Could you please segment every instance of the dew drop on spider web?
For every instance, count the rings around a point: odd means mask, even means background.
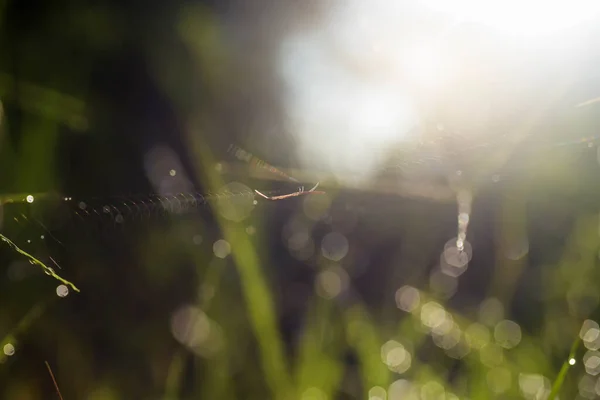
[[[444,250],[440,258],[440,267],[442,272],[450,276],[457,277],[465,272],[472,257],[472,249],[469,242],[460,238],[455,238],[448,241],[444,247]]]
[[[3,350],[4,354],[7,356],[11,356],[15,354],[15,348],[13,344],[9,343],[8,343],[4,345]]]
[[[468,213],[463,212],[458,215],[458,219],[459,227],[465,227],[468,225],[470,218]]]
[[[67,286],[63,284],[62,284],[58,286],[57,285],[56,292],[57,296],[61,297],[62,298],[66,297],[69,293],[69,290]]]

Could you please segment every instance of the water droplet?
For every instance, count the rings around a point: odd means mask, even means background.
[[[458,238],[456,242],[456,247],[458,251],[462,253],[464,250],[464,240],[460,238]]]
[[[29,203],[33,203],[34,201],[34,196],[30,195],[29,194],[26,198],[26,201]]]
[[[464,239],[464,241],[457,238],[446,243],[444,250],[440,259],[440,268],[445,274],[456,277],[464,273],[472,257],[472,249],[470,243]]]
[[[10,342],[3,347],[4,354],[7,356],[11,356],[15,354],[15,348]]]
[[[169,171],[169,175],[173,177],[176,176],[177,173],[176,170],[172,169]]]
[[[56,287],[56,293],[59,297],[63,298],[65,297],[69,294],[69,290],[67,286],[62,284]]]
[[[459,227],[465,226],[463,227],[465,227],[468,225],[470,218],[468,213],[462,212],[463,213],[459,213],[458,218]]]

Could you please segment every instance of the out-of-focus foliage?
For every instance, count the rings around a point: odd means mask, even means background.
[[[350,399],[389,400],[412,399],[546,399],[552,393],[564,399],[599,397],[600,352],[598,251],[600,238],[597,207],[596,160],[587,165],[593,144],[583,152],[549,153],[513,169],[509,180],[488,173],[495,153],[476,161],[474,175],[487,182],[476,189],[450,184],[451,199],[409,199],[383,192],[382,185],[347,191],[343,184],[325,182],[325,195],[308,195],[281,202],[262,201],[252,190],[269,182],[227,168],[225,148],[236,140],[273,156],[271,163],[292,165],[283,135],[256,133],[264,126],[279,127],[278,110],[276,78],[260,67],[270,52],[255,44],[247,53],[226,23],[244,21],[244,5],[216,5],[98,2],[94,7],[75,2],[3,1],[0,28],[0,231],[82,290],[77,294],[7,247],[0,251],[0,395],[7,399],[53,399],[55,388],[44,362],[49,361],[64,399]],[[262,0],[256,5],[283,19],[293,13]],[[559,123],[588,132],[593,121],[583,118]],[[318,7],[309,5],[302,12],[311,16]],[[286,23],[273,23],[273,35]]]

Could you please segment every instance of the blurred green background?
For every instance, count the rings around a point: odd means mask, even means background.
[[[3,0],[0,5],[0,229],[22,252],[0,241],[0,398],[22,400],[59,398],[47,362],[64,399],[367,399],[372,400],[429,399],[593,399],[600,396],[599,253],[597,120],[595,104],[575,109],[575,103],[592,98],[599,81],[595,67],[599,52],[569,60],[580,72],[563,74],[563,66],[546,47],[530,57],[546,57],[539,82],[531,80],[531,64],[506,67],[506,102],[515,108],[492,109],[484,137],[462,137],[450,106],[462,91],[451,91],[423,107],[418,143],[398,140],[386,145],[383,164],[364,181],[338,175],[317,162],[307,166],[306,159],[315,158],[293,132],[282,93],[287,89],[275,67],[277,45],[288,29],[312,30],[327,14],[328,4],[263,1],[148,2]],[[318,182],[325,194],[305,194],[278,202],[255,196],[254,188],[278,196]],[[338,159],[358,139],[341,137],[324,158]],[[81,290],[66,287],[27,259],[30,255]],[[474,48],[479,57],[497,44],[492,33]],[[466,261],[451,257],[462,231]],[[284,175],[255,165],[257,158],[285,171]],[[452,40],[459,43],[475,29],[466,25]],[[361,154],[370,152],[369,135],[357,141]],[[310,139],[316,148],[325,148],[328,136]],[[232,144],[248,150],[253,156],[231,153]],[[581,36],[596,37],[594,27]],[[357,159],[354,168],[368,169]]]

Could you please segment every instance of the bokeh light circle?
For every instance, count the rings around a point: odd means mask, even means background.
[[[470,244],[466,239],[462,241],[463,248],[461,251],[457,246],[458,237],[450,240],[445,244],[444,249],[440,258],[440,268],[443,273],[453,277],[457,277],[461,275],[465,272],[472,257],[472,248]]]
[[[382,345],[380,353],[382,361],[391,371],[401,374],[406,372],[410,368],[412,361],[412,357],[409,351],[400,343],[393,340],[391,340]]]
[[[248,194],[253,192],[248,186],[238,182],[231,182],[221,188],[218,193],[223,193],[223,196],[218,196],[216,207],[219,213],[226,219],[235,222],[240,222],[249,217],[255,206],[253,196]]]
[[[338,232],[330,232],[323,238],[321,246],[322,253],[324,257],[332,261],[336,262],[340,261],[348,254],[349,248],[349,244],[347,238],[342,234]]]
[[[403,286],[396,291],[395,296],[396,304],[398,308],[402,310],[407,312],[411,312],[415,311],[419,307],[420,301],[420,294],[419,290],[411,286]]]
[[[213,247],[213,251],[215,256],[223,259],[227,257],[231,252],[231,248],[230,243],[225,240],[221,239],[214,242]]]
[[[505,348],[506,349],[510,349],[516,346],[520,343],[522,337],[521,328],[516,322],[508,320],[503,320],[497,324],[494,330],[494,336],[496,343]]]

